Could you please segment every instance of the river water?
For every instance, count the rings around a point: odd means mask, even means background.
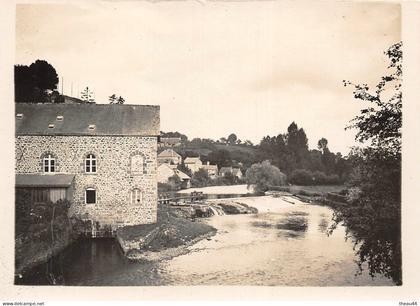
[[[115,240],[89,240],[81,241],[70,247],[48,264],[39,266],[15,282],[19,284],[49,284],[52,278],[47,275],[54,275],[57,284],[75,285],[258,285],[293,286],[357,286],[394,285],[391,281],[381,276],[372,279],[366,271],[359,275],[352,241],[346,241],[344,228],[340,227],[330,235],[326,235],[332,219],[332,211],[327,207],[303,203],[293,198],[276,198],[265,196],[236,199],[238,201],[258,208],[259,213],[254,215],[228,215],[216,216],[202,220],[218,229],[218,233],[209,240],[205,239],[190,247],[188,254],[160,262],[131,262],[125,259]]]

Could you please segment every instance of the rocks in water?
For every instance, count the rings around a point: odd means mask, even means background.
[[[221,208],[225,213],[226,214],[253,214],[258,213],[258,210],[255,208],[243,203],[232,201],[227,201],[229,202],[224,202],[218,203],[214,206],[217,206]]]

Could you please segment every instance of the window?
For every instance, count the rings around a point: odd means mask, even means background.
[[[58,115],[56,118],[57,121],[63,121],[63,117],[64,118],[62,115]]]
[[[89,131],[90,130],[94,130],[95,129],[95,125],[91,124],[88,126]]]
[[[142,195],[141,190],[136,188],[132,190],[130,196],[130,200],[131,204],[135,205],[136,204],[141,204],[142,202]]]
[[[54,124],[49,124],[48,128],[54,128]]]
[[[88,173],[96,173],[96,159],[95,155],[91,154],[88,154],[85,160],[85,172]]]
[[[46,173],[50,173],[55,172],[55,159],[51,154],[47,154],[43,159],[43,165],[45,174]]]
[[[96,190],[92,188],[87,188],[85,192],[85,203],[88,204],[95,204],[96,202]]]
[[[143,168],[144,158],[140,155],[138,154],[131,157],[131,173],[135,175],[143,174],[144,166]]]

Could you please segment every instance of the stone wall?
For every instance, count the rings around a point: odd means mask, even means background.
[[[56,173],[75,174],[73,198],[70,214],[87,215],[89,219],[102,225],[110,225],[114,228],[121,226],[154,223],[157,218],[157,137],[114,136],[16,136],[16,173],[21,174],[38,173],[43,175],[42,158],[48,152],[56,158]],[[97,167],[97,173],[85,173],[84,162],[87,154],[95,154]],[[97,198],[95,204],[85,204],[85,188],[95,188]],[[143,164],[141,173],[133,171],[131,161],[133,156],[142,156]],[[141,202],[132,204],[130,200],[130,194],[133,189],[139,189],[142,194]]]

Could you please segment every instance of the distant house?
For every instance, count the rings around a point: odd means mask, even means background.
[[[210,165],[210,164],[208,161],[207,164],[203,165],[202,166],[203,169],[207,171],[209,177],[213,179],[218,177],[218,166],[216,165]]]
[[[233,168],[231,167],[221,167],[219,171],[219,176],[223,176],[222,177],[226,175],[228,173],[232,173]]]
[[[187,157],[184,161],[185,166],[190,169],[192,173],[193,173],[197,172],[201,167],[202,169],[202,163],[199,157]]]
[[[159,147],[162,148],[166,148],[175,147],[181,145],[181,138],[177,137],[161,137],[159,143]]]
[[[172,167],[171,165],[164,163],[165,164],[161,164],[158,168],[158,182],[161,183],[167,183],[169,182],[169,178],[175,175],[176,175],[181,179],[182,183],[182,188],[189,188],[190,186],[190,182],[191,178],[188,175],[177,169]]]
[[[110,226],[114,229],[120,226],[153,223],[157,221],[157,139],[160,133],[159,122],[159,106],[62,103],[52,104],[17,103],[15,107],[15,184],[16,192],[27,192],[31,197],[33,203],[55,202],[64,198],[71,202],[70,214],[85,215],[97,231],[103,226]]]
[[[177,165],[181,163],[182,159],[182,157],[172,149],[167,149],[159,153],[157,157],[159,165],[160,164],[166,163],[169,164],[173,164]]]
[[[240,168],[226,167],[221,167],[219,173],[219,175],[223,177],[224,176],[228,173],[230,173],[235,177],[239,178],[240,180],[243,176],[243,174]]]
[[[233,176],[238,177],[236,178],[242,179],[243,175],[243,174],[240,168],[233,168],[232,171]]]

